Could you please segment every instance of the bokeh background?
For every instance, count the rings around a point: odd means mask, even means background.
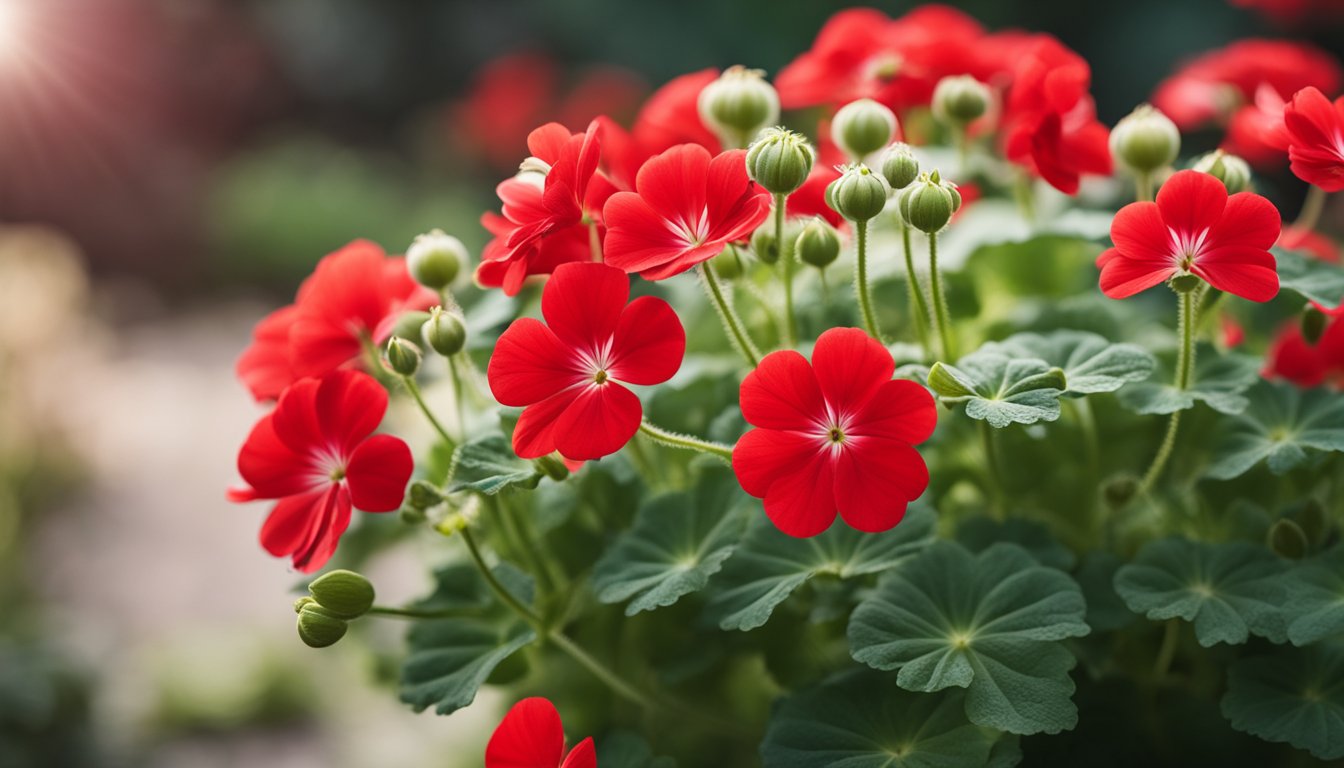
[[[808,46],[823,20],[844,3],[797,0],[630,2],[626,0],[0,0],[0,768],[80,766],[414,766],[472,764],[495,717],[489,703],[447,719],[409,714],[389,689],[397,626],[372,651],[347,644],[316,653],[298,643],[289,606],[298,577],[255,544],[264,506],[235,507],[224,502],[237,448],[260,411],[232,377],[232,363],[258,317],[285,300],[319,257],[358,236],[400,253],[416,233],[440,226],[478,250],[486,238],[476,219],[523,154],[526,132],[550,118],[580,129],[597,111],[628,117],[651,88],[684,71],[743,63],[774,72]],[[1344,26],[1330,18],[1273,17],[1220,0],[984,0],[956,4],[992,28],[1019,27],[1053,33],[1092,62],[1100,116],[1108,125],[1130,110],[1183,58],[1247,35],[1308,39],[1337,54],[1344,50]],[[389,602],[417,593],[426,577],[418,563],[386,558],[370,568]],[[1263,182],[1289,211],[1300,186],[1273,177]],[[896,15],[911,3],[872,3]]]

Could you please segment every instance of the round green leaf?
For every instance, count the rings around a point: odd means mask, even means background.
[[[1249,403],[1242,393],[1258,380],[1261,363],[1257,358],[1236,354],[1220,354],[1209,344],[1197,344],[1193,380],[1189,387],[1183,390],[1173,386],[1174,354],[1160,356],[1158,368],[1153,381],[1137,383],[1123,388],[1116,396],[1125,408],[1142,415],[1162,415],[1193,408],[1198,401],[1221,413],[1234,415],[1243,411]]]
[[[939,541],[884,578],[881,584],[852,614],[848,632],[853,658],[881,670],[899,669],[897,684],[908,691],[932,692],[952,687],[966,688],[966,714],[973,723],[1019,734],[1060,732],[1077,724],[1077,710],[1070,698],[1076,687],[1068,674],[1077,661],[1060,640],[1089,634],[1084,620],[1085,604],[1080,588],[1066,573],[1040,565],[1027,551],[1013,544],[995,544],[976,556],[955,542]]]
[[[1276,258],[1281,290],[1289,290],[1297,293],[1308,301],[1313,301],[1332,309],[1338,307],[1344,299],[1344,269],[1337,265],[1294,251],[1275,249]]]
[[[1004,340],[983,345],[982,351],[994,351],[1012,358],[1037,358],[1063,371],[1066,384],[1065,397],[1116,391],[1129,382],[1143,381],[1151,376],[1157,362],[1152,354],[1134,344],[1110,342],[1098,334],[1072,330],[1060,330],[1047,334],[1019,333]]]
[[[1286,742],[1326,761],[1344,757],[1344,647],[1337,644],[1321,644],[1305,648],[1280,647],[1268,656],[1250,657],[1239,660],[1229,670],[1227,691],[1221,702],[1221,710],[1235,728],[1271,742]]]
[[[1288,598],[1283,610],[1287,626],[1288,639],[1295,645],[1306,645],[1333,636],[1344,635],[1344,547],[1337,548],[1316,558],[1298,563],[1283,578]]]
[[[930,370],[928,384],[945,404],[965,403],[967,415],[974,419],[987,421],[994,428],[1003,428],[1013,423],[1026,424],[1058,420],[1060,413],[1059,398],[1066,385],[1062,371],[1037,358],[1015,358],[995,351],[982,349],[959,360],[956,366],[937,362]]]
[[[1344,451],[1344,398],[1337,392],[1318,389],[1305,392],[1287,383],[1262,381],[1246,393],[1250,406],[1234,420],[1226,439],[1217,447],[1213,463],[1205,474],[1216,479],[1230,479],[1241,475],[1262,461],[1266,461],[1271,472],[1283,474],[1307,461],[1311,452]]]
[[[1040,564],[1066,571],[1072,570],[1076,560],[1074,553],[1055,539],[1047,526],[1038,522],[1018,518],[998,522],[990,517],[978,516],[961,521],[956,529],[956,540],[973,552],[980,552],[996,543],[1007,542],[1024,547]]]
[[[528,489],[535,488],[543,476],[532,463],[517,457],[508,439],[500,434],[490,434],[472,440],[460,446],[454,457],[456,469],[449,492],[469,490],[489,495],[514,487]]]

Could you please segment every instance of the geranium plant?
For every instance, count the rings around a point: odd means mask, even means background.
[[[1087,61],[1048,35],[989,31],[956,10],[927,5],[895,20],[873,10],[841,11],[773,82],[744,67],[687,74],[654,93],[630,128],[600,116],[579,133],[554,123],[537,127],[483,224],[493,238],[474,265],[460,241],[439,231],[420,237],[401,259],[360,241],[324,258],[290,305],[262,320],[237,372],[259,401],[275,403],[240,451],[238,501],[275,500],[260,536],[266,550],[317,576],[296,606],[302,640],[322,648],[380,617],[407,621],[398,695],[410,708],[451,716],[492,685],[515,704],[483,751],[486,766],[963,766],[1153,764],[1283,765],[1344,758],[1344,396],[1344,271],[1333,243],[1315,229],[1327,193],[1344,187],[1340,67],[1327,55],[1295,42],[1246,41],[1194,60],[1112,130],[1096,120]],[[354,571],[376,552],[404,559],[431,550],[432,590],[411,605],[377,605],[374,585]],[[1286,227],[1275,203],[1255,192],[1253,166],[1310,184],[1302,214]],[[1181,130],[1226,125],[1226,147],[1199,158],[1181,154]],[[391,396],[419,409],[425,429],[383,418]]]

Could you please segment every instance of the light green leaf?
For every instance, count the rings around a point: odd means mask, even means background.
[[[1042,421],[1055,421],[1060,415],[1059,398],[1066,385],[1063,372],[1042,360],[1033,358],[1016,358],[994,351],[980,350],[959,360],[956,366],[936,362],[928,375],[928,384],[945,404],[966,403],[966,415],[974,419],[987,421],[994,428],[1003,428],[1013,423],[1032,424]]]
[[[1170,355],[1162,357],[1153,381],[1137,383],[1123,388],[1116,396],[1124,407],[1136,413],[1146,415],[1161,415],[1191,408],[1201,401],[1220,413],[1234,415],[1243,411],[1249,403],[1242,393],[1259,380],[1260,361],[1256,358],[1237,354],[1219,354],[1210,344],[1197,344],[1192,384],[1184,391],[1173,386],[1174,359]]]
[[[1290,251],[1275,248],[1274,253],[1276,257],[1281,290],[1294,291],[1307,300],[1317,302],[1331,309],[1338,307],[1344,299],[1344,269],[1339,265],[1326,262],[1297,251]]]
[[[1288,639],[1295,645],[1306,645],[1333,636],[1344,635],[1344,547],[1337,548],[1310,560],[1299,562],[1284,575],[1284,583],[1288,598],[1283,610],[1287,624]]]
[[[1241,475],[1262,461],[1266,461],[1271,472],[1283,474],[1307,461],[1311,451],[1344,451],[1344,398],[1337,392],[1320,389],[1305,392],[1294,386],[1281,382],[1261,382],[1247,392],[1249,407],[1235,419],[1226,438],[1216,449],[1213,463],[1205,473],[1211,478],[1230,479]]]
[[[1344,647],[1337,644],[1319,644],[1305,648],[1280,647],[1270,655],[1244,658],[1233,664],[1229,671],[1227,691],[1221,702],[1221,710],[1235,728],[1271,742],[1286,742],[1323,760],[1333,760],[1344,757]]]
[[[449,492],[457,492],[467,490],[492,495],[509,488],[531,489],[536,487],[542,476],[531,462],[518,458],[506,437],[500,434],[491,434],[471,440],[459,447],[455,455],[456,471]]]
[[[1125,343],[1112,343],[1098,334],[1072,330],[1060,330],[1044,335],[1033,333],[1018,333],[1000,342],[987,343],[980,350],[997,352],[1011,358],[1039,358],[1054,367],[1062,369],[1067,386],[1064,396],[1073,396],[1116,391],[1129,382],[1142,381],[1150,377],[1156,365],[1153,355],[1137,345]]]
[[[900,669],[896,684],[909,691],[932,692],[952,687],[966,688],[966,714],[973,723],[1018,734],[1055,733],[1075,726],[1078,712],[1070,697],[1076,688],[1068,673],[1077,661],[1060,640],[1089,634],[1084,620],[1085,604],[1080,588],[1067,574],[1038,564],[1027,551],[1013,544],[996,544],[976,556],[955,542],[939,541],[882,580],[878,587],[852,614],[848,632],[853,658],[881,670]]]
[[[595,565],[593,586],[601,603],[616,603],[635,597],[626,608],[627,615],[671,605],[684,595],[701,590],[733,552],[746,522],[744,510],[750,507],[759,508],[740,488],[732,471],[726,467],[714,466],[702,470],[692,492],[662,494],[641,505],[632,528],[620,536]]]
[[[1287,640],[1280,609],[1286,594],[1278,576],[1283,572],[1284,564],[1264,547],[1244,542],[1211,543],[1171,538],[1149,543],[1140,551],[1135,561],[1120,568],[1115,575],[1115,589],[1131,610],[1155,620],[1179,618],[1192,623],[1200,645],[1208,647],[1220,642],[1234,644],[1245,643],[1251,633],[1280,643]]]
[[[765,624],[775,608],[800,586],[816,575],[827,574],[846,579],[887,570],[927,545],[933,540],[935,514],[925,506],[916,504],[909,507],[902,522],[889,531],[876,534],[859,532],[838,521],[822,534],[806,539],[794,538],[780,532],[763,516],[751,527],[733,555],[712,582],[715,593],[707,609],[708,617],[725,630],[752,630]]]
[[[763,764],[772,768],[980,768],[990,765],[995,745],[1011,738],[996,731],[970,723],[965,716],[965,693],[958,689],[935,694],[919,694],[901,690],[886,676],[869,671],[855,671],[784,699],[772,715],[760,752]],[[1014,760],[995,763],[1010,767]]]
[[[408,634],[409,654],[403,664],[400,698],[419,712],[433,705],[438,714],[445,715],[469,705],[482,685],[499,664],[519,650],[537,639],[535,631],[498,602],[472,566],[460,564],[443,568],[436,574],[437,588],[433,594],[415,605],[417,609],[455,614],[450,618],[417,621]],[[525,574],[505,563],[494,569],[495,575],[508,591],[527,605],[532,601],[532,582]]]

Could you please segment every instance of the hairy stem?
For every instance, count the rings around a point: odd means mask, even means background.
[[[867,261],[867,221],[855,221],[857,257],[856,264],[855,289],[865,330],[874,338],[881,342],[882,338],[874,310],[868,282]]]
[[[1323,211],[1328,194],[1319,187],[1312,184],[1309,188],[1298,216],[1291,226],[1292,228],[1306,231],[1314,230]]]
[[[726,296],[721,285],[708,262],[702,262],[697,268],[708,293],[732,344],[752,367],[759,365],[760,353],[752,341],[744,325],[733,309]]]
[[[955,360],[956,350],[951,332],[950,319],[947,308],[945,295],[937,262],[937,233],[928,234],[931,290],[933,303],[933,320],[939,336],[942,354],[942,359],[950,363]]]
[[[1181,338],[1174,384],[1177,389],[1182,390],[1188,389],[1192,376],[1195,353],[1194,342],[1196,300],[1190,292],[1178,293],[1179,333]],[[1139,489],[1140,495],[1149,492],[1160,477],[1174,449],[1182,411],[1178,410],[1171,414],[1168,428],[1161,445],[1151,464],[1144,475]]]
[[[908,286],[911,299],[911,313],[918,340],[924,351],[925,359],[931,359],[933,355],[928,325],[929,319],[929,311],[923,287],[920,282],[914,266],[911,227],[903,224],[902,231],[903,247]]]
[[[793,299],[794,255],[792,249],[785,249],[783,240],[785,208],[787,196],[783,194],[774,194],[774,226],[775,244],[779,254],[784,291],[785,335],[785,347],[792,348],[797,345],[798,332]]]
[[[413,376],[404,376],[400,377],[404,386],[431,425],[450,449],[456,447],[457,443],[449,434],[427,405]]]
[[[733,451],[731,446],[686,435],[669,431],[652,424],[645,420],[640,423],[639,431],[653,440],[666,446],[695,451],[715,456],[731,463]]]

